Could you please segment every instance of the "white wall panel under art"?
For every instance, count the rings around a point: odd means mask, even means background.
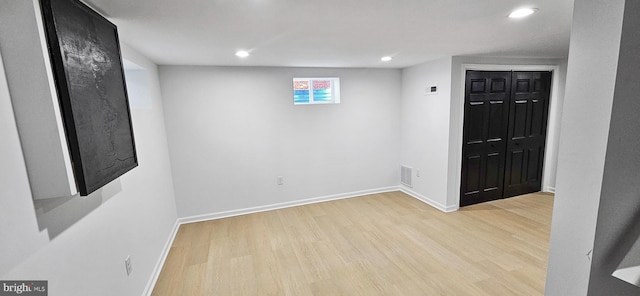
[[[39,17],[39,1],[5,1],[0,3],[0,46],[4,59],[4,68],[8,87],[11,97],[13,110],[18,130],[32,197],[37,200],[70,196],[77,192],[70,156],[68,149],[54,82],[42,23]]]
[[[188,217],[281,204],[288,204],[320,197],[385,188],[399,185],[399,98],[401,78],[400,70],[366,69],[222,67],[160,66],[160,75],[169,143],[179,216]],[[339,77],[341,81],[341,104],[321,105],[293,105],[292,77]],[[282,177],[283,185],[278,185],[278,177]]]
[[[41,84],[13,83],[10,91],[7,81],[16,81],[16,71],[7,71],[0,62],[0,134],[2,138],[0,146],[0,233],[0,280],[47,280],[49,295],[142,295],[147,287],[176,223],[177,217],[156,65],[128,47],[123,45],[123,57],[140,66],[147,74],[146,92],[152,100],[152,108],[142,109],[132,108],[133,126],[140,166],[86,197],[72,196],[62,196],[39,200],[33,199],[22,147],[12,103],[12,94],[28,92],[23,88],[42,88]],[[0,0],[0,12],[14,14],[32,23],[40,15],[35,1]],[[38,34],[3,34],[9,42],[19,39],[31,39],[19,41],[40,45]],[[124,259],[128,256],[132,259],[133,271],[129,277],[125,272]],[[6,53],[5,48],[0,48],[2,61],[14,62],[15,55]],[[40,51],[37,60],[44,64],[46,52]],[[4,26],[0,26],[0,31],[8,29]]]

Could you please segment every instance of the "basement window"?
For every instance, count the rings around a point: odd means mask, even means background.
[[[340,104],[340,78],[333,77],[331,78],[293,78],[294,105],[323,104]]]

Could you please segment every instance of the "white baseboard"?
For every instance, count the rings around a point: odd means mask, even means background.
[[[446,206],[440,203],[422,195],[404,186],[401,186],[400,189],[403,192],[429,205],[443,212],[453,212],[458,210],[459,206],[455,205],[453,206]]]
[[[343,199],[367,195],[401,190],[398,186],[392,186],[390,187],[386,187],[374,189],[353,192],[331,195],[300,200],[274,204],[241,209],[220,212],[179,218],[178,221],[180,224],[184,224],[218,219],[242,215],[280,209],[304,205],[335,200]]]
[[[152,275],[145,289],[144,295],[151,296],[152,292],[159,277],[160,273],[168,255],[180,225],[177,219],[174,224],[173,228],[167,241],[166,242],[160,257],[157,262]]]
[[[547,186],[545,192],[546,192],[554,193],[555,195],[556,189],[555,187]]]

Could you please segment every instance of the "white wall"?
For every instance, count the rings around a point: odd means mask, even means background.
[[[609,135],[607,147],[594,244],[593,261],[590,274],[588,295],[640,295],[640,288],[611,276],[612,270],[616,269],[632,246],[640,237],[640,181],[640,129],[640,115],[638,117],[640,85],[635,78],[640,76],[640,56],[637,51],[640,46],[640,1],[625,1],[623,23]],[[640,254],[630,253],[633,263],[637,264]]]
[[[240,213],[251,208],[287,203],[294,204],[306,199],[363,193],[399,185],[399,113],[400,70],[366,69],[224,67],[191,67],[161,66],[160,75],[176,194],[179,217],[219,214],[228,211]],[[341,77],[341,103],[333,105],[293,105],[292,77]],[[277,176],[284,176],[284,185],[276,185]]]
[[[566,86],[567,64],[567,60],[565,59],[559,62],[557,72],[554,73],[554,84],[552,90],[552,94],[549,113],[549,119],[546,154],[545,156],[543,180],[543,191],[555,193],[557,180],[557,172],[558,154],[560,139],[561,121],[563,112],[565,88]]]
[[[546,295],[586,295],[589,282],[592,252],[601,190],[617,70],[620,45],[624,0],[606,1],[575,1],[561,129],[560,146],[558,154],[557,186],[552,222],[548,268],[546,286]]]
[[[407,68],[402,70],[401,121],[401,164],[406,165],[413,168],[412,182],[413,188],[404,188],[404,190],[444,211],[456,210],[457,205],[447,203],[447,173],[450,169],[448,164],[449,152],[449,131],[451,96],[451,66],[452,58],[449,57]],[[438,87],[437,94],[425,95],[425,89],[436,83]]]
[[[4,67],[0,67],[0,134],[2,138],[0,146],[0,229],[0,279],[29,280],[49,280],[49,295],[141,295],[145,289],[177,218],[172,184],[171,171],[163,121],[163,115],[156,66],[129,48],[123,47],[123,56],[146,69],[149,77],[149,93],[154,103],[152,109],[132,109],[133,126],[140,166],[88,197],[81,198],[77,196],[52,199],[34,203],[30,189],[4,71]],[[132,258],[133,274],[127,278],[124,266],[124,260],[129,254]],[[34,84],[30,87],[48,87]]]

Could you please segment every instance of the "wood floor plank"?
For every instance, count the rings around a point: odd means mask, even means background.
[[[538,193],[469,206],[452,213],[444,213],[400,192],[390,192],[221,219],[181,225],[152,295],[436,295],[542,295],[544,291],[553,200],[553,195]]]

